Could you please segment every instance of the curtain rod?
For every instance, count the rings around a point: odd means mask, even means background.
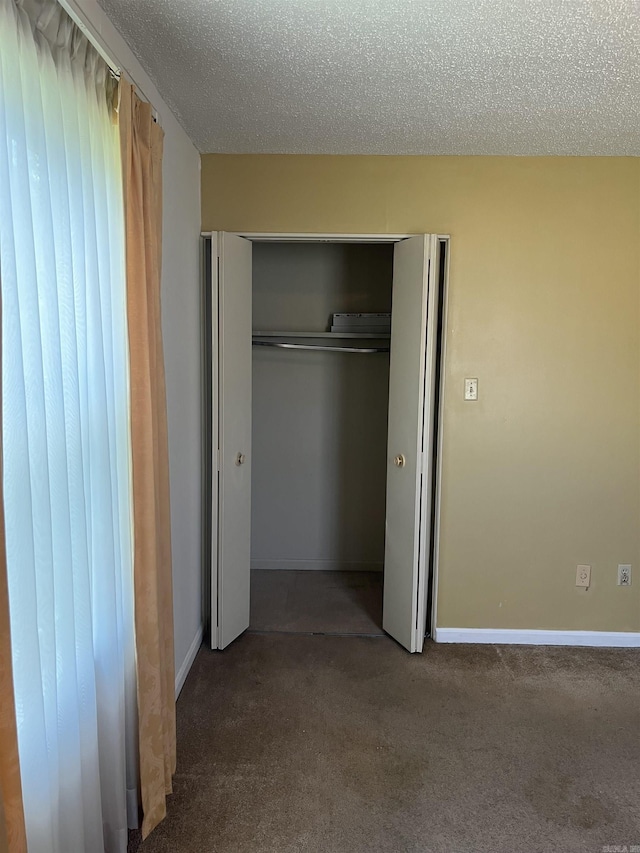
[[[159,113],[133,75],[116,60],[102,40],[95,32],[72,0],[56,0],[78,27],[104,60],[118,80],[124,71],[142,99],[151,105],[153,120],[161,124]]]

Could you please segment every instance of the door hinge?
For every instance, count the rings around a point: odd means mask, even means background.
[[[219,448],[216,452],[216,469],[219,473],[220,469],[220,465],[221,459],[220,449]]]

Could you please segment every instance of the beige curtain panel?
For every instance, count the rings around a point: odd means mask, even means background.
[[[2,450],[1,431],[0,426],[0,853],[26,853],[27,849],[19,763],[12,663],[7,576],[6,551],[3,502]],[[0,394],[0,412],[2,410]]]
[[[4,523],[0,516],[0,794],[0,853],[26,853],[27,849],[23,810],[18,751],[13,682],[5,550]]]
[[[175,731],[175,691],[168,451],[165,380],[161,324],[162,182],[163,131],[153,119],[150,105],[139,100],[128,81],[121,80],[119,116],[125,206],[127,301],[130,359],[131,419],[134,547],[135,620],[137,661],[141,800],[143,812],[142,834],[144,839],[166,815],[166,794],[171,792],[176,760]]]

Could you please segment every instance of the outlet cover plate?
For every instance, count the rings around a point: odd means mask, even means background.
[[[591,565],[578,565],[576,573],[576,586],[579,587],[588,588],[590,585],[591,569]]]
[[[631,586],[631,564],[618,564],[618,575],[617,584],[620,586]]]

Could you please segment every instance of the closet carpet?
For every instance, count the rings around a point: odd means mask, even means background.
[[[463,853],[601,853],[606,847],[640,845],[640,650],[442,645],[426,644],[424,655],[410,655],[388,638],[353,638],[275,634],[245,634],[222,653],[201,648],[178,703],[178,766],[166,819],[140,847],[140,853]]]
[[[250,631],[277,631],[293,633],[322,633],[344,635],[382,635],[383,572],[351,571],[280,570],[252,570],[251,575],[251,598]]]

